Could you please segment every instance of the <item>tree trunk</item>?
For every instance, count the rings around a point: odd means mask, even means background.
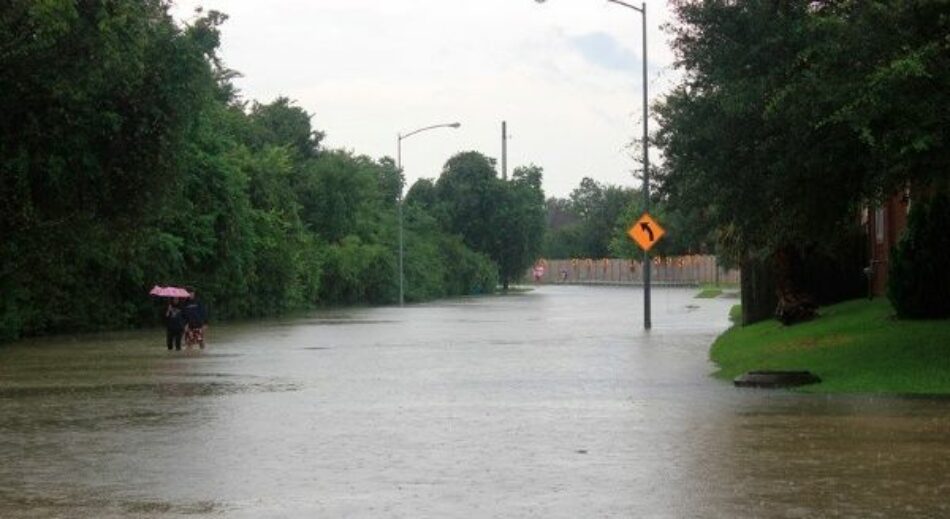
[[[743,326],[770,319],[774,316],[777,303],[775,284],[775,270],[772,265],[772,258],[756,258],[746,255],[741,264],[741,298],[742,322]]]
[[[814,299],[804,286],[803,272],[804,262],[802,256],[795,247],[787,245],[777,249],[773,256],[773,263],[775,270],[776,293],[778,301],[775,313],[777,319],[785,325],[790,325],[811,320],[817,317],[817,305]]]

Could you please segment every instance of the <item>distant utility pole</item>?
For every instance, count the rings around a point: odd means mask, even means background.
[[[506,121],[502,121],[502,176],[503,180],[507,180],[507,130]]]

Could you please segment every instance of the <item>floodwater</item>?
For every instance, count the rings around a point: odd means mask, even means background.
[[[638,289],[548,286],[520,295],[452,300],[417,306],[323,311],[292,320],[213,326],[207,351],[166,352],[161,330],[29,341],[0,347],[0,517],[586,517],[950,517],[950,400],[871,397],[831,397],[735,388],[709,376],[708,345],[728,325],[726,313],[735,300],[699,300],[687,289],[656,289],[653,296],[654,330],[642,331],[642,294]]]

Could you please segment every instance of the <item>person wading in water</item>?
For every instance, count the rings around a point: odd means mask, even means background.
[[[186,340],[186,345],[191,346],[198,344],[202,350],[205,346],[205,341],[204,337],[207,325],[207,315],[204,306],[199,299],[195,290],[190,290],[192,297],[185,306],[182,311],[183,316],[186,324],[185,334]]]
[[[185,320],[180,305],[179,300],[176,298],[171,300],[166,308],[165,314],[166,334],[166,340],[167,348],[170,352],[174,346],[176,350],[181,350],[182,337],[185,327]]]

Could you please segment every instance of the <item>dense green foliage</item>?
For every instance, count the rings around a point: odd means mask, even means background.
[[[605,185],[585,176],[570,194],[568,199],[549,199],[547,203],[549,232],[544,247],[544,256],[550,258],[601,258],[610,257],[610,243],[621,223],[619,219],[627,207],[639,197],[639,193],[633,189],[612,185]],[[555,210],[563,214],[558,215]]]
[[[671,207],[663,198],[657,198],[651,202],[649,213],[667,232],[663,237],[650,251],[650,255],[659,257],[694,254],[711,254],[716,251],[714,236],[709,226],[699,215],[687,214],[685,210]],[[644,214],[642,197],[638,195],[621,213],[613,230],[608,249],[613,257],[641,258],[643,250],[631,239],[627,233],[632,224]]]
[[[945,320],[905,321],[892,319],[893,309],[885,299],[855,300],[821,308],[819,319],[793,327],[783,327],[776,319],[746,326],[735,326],[718,338],[711,349],[711,358],[719,367],[716,377],[731,379],[750,370],[810,370],[821,378],[823,383],[804,387],[799,391],[829,393],[950,394],[950,322]]]
[[[546,201],[548,230],[543,247],[543,255],[548,258],[564,259],[574,258],[640,257],[642,250],[627,236],[627,230],[644,212],[642,193],[638,190],[611,185],[606,185],[585,177],[567,199],[551,198]],[[662,198],[654,198],[651,202],[650,212],[663,226],[668,233],[650,252],[656,256],[665,256],[712,251],[710,229],[701,219],[677,210],[671,210]]]
[[[702,213],[717,229],[721,250],[731,252],[734,258],[771,258],[780,295],[779,308],[808,308],[812,298],[797,272],[803,258],[838,246],[833,237],[849,235],[858,208],[910,183],[921,187],[946,174],[950,166],[947,129],[950,98],[950,41],[945,37],[950,26],[950,3],[944,0],[842,2],[834,1],[793,2],[754,0],[740,2],[683,0],[674,3],[673,45],[685,80],[656,108],[661,128],[655,139],[666,157],[659,181],[673,208]]]
[[[950,251],[950,199],[942,192],[928,201],[915,203],[911,209],[907,230],[890,257],[888,285],[888,296],[900,318],[950,318],[950,271],[947,267],[947,258]]]
[[[173,25],[161,1],[127,2],[16,1],[5,5],[0,23],[3,47],[0,60],[0,224],[2,266],[0,270],[0,292],[4,294],[0,319],[0,337],[100,323],[121,324],[145,309],[132,303],[149,275],[158,275],[185,260],[180,238],[155,230],[167,211],[165,205],[182,187],[186,151],[196,151],[190,141],[207,122],[200,109],[213,100],[214,82],[207,60],[216,44],[212,19],[183,31]]]
[[[503,288],[507,290],[510,282],[519,280],[525,272],[540,256],[545,231],[544,220],[544,194],[541,187],[542,177],[542,168],[535,166],[517,167],[513,173],[511,182],[503,183],[502,203],[498,215],[498,232],[501,239],[495,243],[496,259]]]
[[[536,166],[520,167],[514,170],[511,181],[498,179],[493,160],[477,152],[462,152],[447,161],[439,178],[434,182],[422,178],[412,186],[407,195],[406,204],[415,211],[432,218],[443,231],[459,237],[466,246],[490,258],[497,266],[497,276],[506,290],[511,282],[519,280],[528,267],[539,257],[544,233],[544,195],[541,187],[542,169]],[[479,277],[478,286],[483,286],[489,280]],[[468,272],[468,267],[459,263],[460,272]]]
[[[211,11],[181,28],[171,18],[164,0],[11,1],[0,12],[0,246],[0,340],[52,332],[112,328],[157,323],[160,305],[145,295],[153,284],[194,285],[216,319],[263,315],[327,304],[395,302],[398,294],[397,211],[403,180],[393,161],[321,148],[322,133],[311,127],[311,115],[284,97],[267,104],[242,102],[231,80],[237,74],[223,67],[216,54],[224,15]],[[466,234],[443,226],[431,215],[409,208],[406,220],[407,300],[493,291],[504,256],[473,251]]]

